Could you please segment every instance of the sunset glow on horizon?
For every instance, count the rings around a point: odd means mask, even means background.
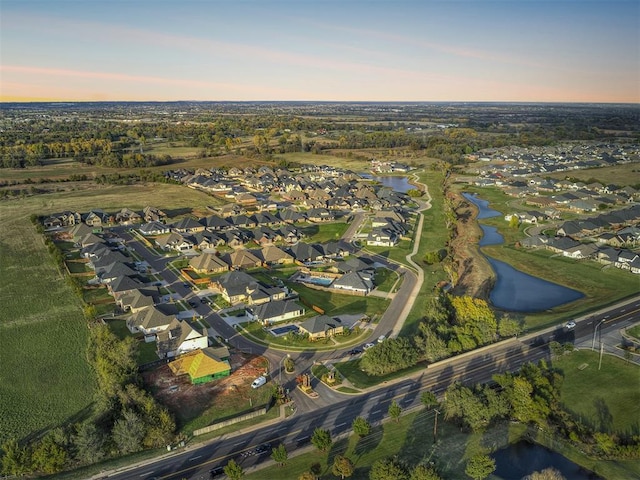
[[[0,10],[0,101],[167,101],[190,100],[215,101],[290,100],[325,101],[436,101],[640,103],[640,1],[553,1],[406,1],[358,0],[350,2],[324,1],[148,1],[33,1],[3,0]]]

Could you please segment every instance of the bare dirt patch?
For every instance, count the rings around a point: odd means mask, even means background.
[[[187,374],[177,377],[172,373],[167,364],[162,365],[152,370],[143,372],[144,383],[151,391],[156,399],[169,408],[176,417],[180,426],[197,417],[213,406],[223,416],[234,414],[234,410],[247,406],[252,393],[251,384],[254,379],[267,371],[268,363],[265,357],[238,353],[232,353],[230,359],[232,370],[231,376],[219,380],[197,385],[192,385]]]
[[[453,291],[458,295],[467,295],[487,299],[494,282],[494,273],[486,259],[479,250],[478,243],[482,235],[482,231],[476,221],[477,209],[457,193],[448,192],[457,208],[455,214],[457,218],[455,235],[450,244],[457,267],[458,281]]]

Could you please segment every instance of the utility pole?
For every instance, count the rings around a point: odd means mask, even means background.
[[[437,427],[438,415],[440,412],[436,409],[434,408],[435,415],[434,424],[434,430],[433,435],[434,439],[433,441],[435,444],[436,440],[437,432]]]

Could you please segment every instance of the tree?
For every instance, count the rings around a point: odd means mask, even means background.
[[[514,214],[512,214],[510,219],[509,222],[509,227],[515,229],[517,229],[518,228],[520,224],[520,220],[518,216]]]
[[[284,363],[285,371],[288,373],[293,373],[295,369],[295,365],[294,360],[290,357],[286,357],[285,361],[284,359]]]
[[[549,348],[552,356],[557,358],[558,357],[562,356],[564,353],[564,349],[560,343],[556,341],[553,341],[549,343]]]
[[[427,467],[423,465],[417,465],[412,471],[410,476],[410,480],[441,480],[441,477],[437,473],[432,467]]]
[[[423,405],[428,409],[438,406],[438,401],[436,395],[431,391],[427,391],[422,393],[420,399]]]
[[[355,434],[362,438],[370,434],[371,430],[371,425],[365,418],[361,417],[356,417],[352,423],[352,427]]]
[[[104,443],[104,437],[93,422],[85,422],[78,427],[76,435],[73,438],[73,443],[75,447],[75,453],[76,459],[83,463],[93,463],[99,461],[104,457],[105,453],[103,449]]]
[[[298,478],[298,480],[316,480],[317,478],[317,476],[313,473],[310,471],[304,471]]]
[[[68,454],[65,448],[57,443],[54,439],[52,432],[50,432],[38,442],[33,449],[31,457],[33,468],[44,473],[51,474],[62,471],[67,461]]]
[[[319,428],[315,428],[314,432],[311,438],[311,443],[322,452],[326,451],[331,448],[332,442],[331,435],[329,430]]]
[[[239,480],[243,477],[245,473],[242,467],[232,458],[223,469],[226,476],[231,480]]]
[[[399,406],[395,400],[393,400],[390,405],[388,409],[388,412],[389,416],[397,422],[399,422],[399,418],[402,412],[402,408]]]
[[[112,432],[112,437],[114,442],[121,453],[125,454],[139,451],[142,447],[142,441],[145,435],[145,425],[141,418],[134,412],[130,410],[125,410],[121,418],[115,422]]]
[[[347,457],[338,454],[335,458],[333,465],[332,472],[334,475],[339,476],[343,479],[352,476],[355,470],[355,467],[352,461]]]
[[[505,315],[498,321],[498,333],[502,338],[512,337],[518,335],[522,330],[520,323],[517,320],[513,319],[507,315]]]
[[[369,475],[369,480],[408,480],[409,476],[405,467],[399,462],[397,458],[393,457],[390,458],[378,460],[374,462],[370,470]]]
[[[284,444],[280,444],[279,446],[272,449],[271,457],[279,466],[283,466],[287,463],[288,457],[288,453]]]
[[[483,480],[495,471],[496,466],[494,460],[487,455],[479,454],[472,457],[468,462],[465,471],[467,475],[475,480]]]
[[[17,476],[21,476],[31,472],[31,460],[28,448],[20,446],[16,439],[10,439],[3,443],[1,447],[3,453],[1,461],[2,473],[6,475]]]

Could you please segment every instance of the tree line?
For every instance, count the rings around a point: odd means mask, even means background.
[[[90,418],[81,422],[54,428],[39,438],[31,441],[19,442],[15,439],[8,440],[2,446],[1,472],[6,475],[50,474],[91,464],[102,460],[132,453],[143,449],[163,447],[174,441],[175,422],[169,411],[158,403],[143,388],[136,361],[137,345],[133,338],[119,340],[105,324],[91,328],[87,358],[96,375],[98,386]]]
[[[360,366],[367,374],[378,376],[387,374],[414,366],[420,362],[433,362],[492,343],[502,338],[507,338],[517,335],[521,330],[520,323],[506,315],[497,318],[485,300],[464,296],[460,297],[442,294],[428,304],[426,314],[419,323],[418,332],[412,338],[406,337],[390,338],[366,351],[360,361]]]

